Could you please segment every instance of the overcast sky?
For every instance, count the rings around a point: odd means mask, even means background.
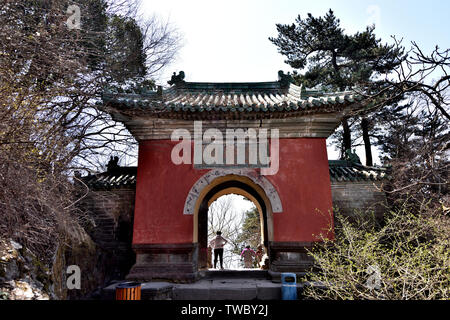
[[[156,14],[163,19],[167,19],[182,33],[184,40],[184,46],[179,53],[177,61],[163,72],[159,84],[165,85],[173,72],[183,70],[186,75],[186,81],[215,82],[271,81],[277,80],[277,70],[291,71],[290,67],[284,63],[284,57],[279,54],[276,48],[267,38],[277,36],[275,23],[291,24],[299,14],[305,18],[308,12],[316,16],[323,16],[331,7],[341,22],[341,26],[349,33],[364,30],[367,25],[375,22],[377,35],[385,42],[391,42],[391,34],[403,39],[404,44],[408,46],[413,39],[428,53],[437,45],[444,48],[450,48],[450,38],[448,32],[450,28],[450,0],[430,0],[426,1],[406,0],[373,1],[353,0],[318,0],[314,1],[292,0],[229,0],[225,1],[169,0],[160,1],[142,0],[142,12],[146,15]],[[338,155],[332,148],[328,148],[329,158],[334,159]],[[360,149],[357,154],[364,160],[364,152]]]

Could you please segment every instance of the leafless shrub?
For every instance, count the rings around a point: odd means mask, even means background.
[[[317,272],[308,274],[307,279],[314,285],[305,287],[304,296],[310,299],[335,299],[339,300],[356,299],[422,300],[429,299],[450,299],[450,281],[448,277],[450,270],[448,253],[450,244],[450,222],[448,218],[432,211],[424,203],[421,212],[411,212],[408,203],[394,211],[385,214],[385,223],[381,226],[377,226],[366,219],[358,219],[351,221],[337,213],[336,235],[334,241],[323,239],[324,243],[311,250],[310,255],[314,258]]]

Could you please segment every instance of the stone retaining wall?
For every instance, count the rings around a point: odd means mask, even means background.
[[[363,181],[359,182],[333,182],[331,183],[333,207],[338,209],[343,215],[350,216],[354,215],[355,210],[368,211],[366,210],[373,211],[377,218],[381,218],[385,209],[386,199],[385,193],[379,191],[382,182]]]
[[[110,190],[91,190],[87,196],[83,199],[82,207],[85,212],[89,214],[94,223],[93,227],[87,231],[98,246],[107,253],[109,262],[107,279],[122,279],[127,275],[130,268],[135,262],[135,253],[131,249],[135,192],[134,186],[129,187],[123,187]]]

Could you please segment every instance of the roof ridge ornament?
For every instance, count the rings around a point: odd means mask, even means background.
[[[353,150],[353,153],[351,149],[347,149],[345,152],[345,157],[344,155],[345,160],[346,160],[352,163],[357,164],[362,164],[358,155],[357,155],[355,150]]]
[[[107,164],[107,172],[111,172],[116,171],[119,167],[120,169],[119,163],[119,157],[115,156],[110,156],[110,159],[108,163]]]
[[[286,74],[285,75],[283,70],[279,70],[278,73],[278,81],[280,84],[280,85],[282,88],[289,87],[290,83],[293,83],[294,81],[293,77],[292,76],[289,72]]]
[[[185,83],[184,78],[185,78],[185,74],[184,71],[180,71],[178,75],[176,75],[176,72],[174,72],[171,78],[172,79],[167,82],[170,86],[175,85],[184,84]]]

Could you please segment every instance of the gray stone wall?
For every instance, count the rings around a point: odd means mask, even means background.
[[[135,190],[134,186],[130,186],[106,190],[91,190],[87,196],[83,199],[82,208],[90,217],[93,222],[92,227],[87,230],[97,246],[101,248],[109,265],[108,276],[109,279],[123,279],[129,271],[135,261],[135,254],[131,247],[132,243],[133,220],[135,197]]]
[[[356,182],[352,182],[332,182],[331,184],[333,207],[338,208],[341,213],[347,216],[350,216],[354,215],[355,210],[370,211],[374,211],[376,218],[382,218],[386,202],[386,197],[385,193],[379,191],[379,189],[381,182],[366,181]]]
[[[90,191],[84,202],[85,208],[95,223],[95,231],[92,235],[95,241],[101,244],[105,247],[110,247],[115,242],[120,242],[128,240],[126,235],[132,233],[132,227],[134,210],[135,194],[134,188],[121,188],[110,190],[98,190]]]

